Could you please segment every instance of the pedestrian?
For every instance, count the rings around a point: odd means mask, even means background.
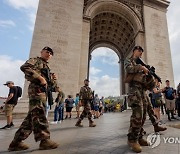
[[[95,94],[94,101],[94,106],[95,114],[94,119],[99,118],[100,115],[99,112],[100,98],[99,100],[98,94]]]
[[[151,102],[149,101],[151,100],[147,101],[147,111],[149,117],[154,128],[154,132],[158,132],[167,130],[167,128],[165,127],[159,126],[159,121],[156,115],[155,115]],[[147,100],[149,99],[147,96]]]
[[[5,102],[4,101],[5,107],[4,105],[5,115],[7,119],[7,124],[3,127],[0,129],[9,129],[13,127],[14,126],[13,121],[13,115],[12,115],[14,107],[17,105],[18,97],[18,87],[14,85],[14,82],[12,81],[7,81],[4,85],[8,87],[9,89],[9,93],[7,98]]]
[[[79,97],[79,93],[77,93],[76,96],[75,100],[74,103],[75,101],[75,106],[77,115],[76,118],[79,118],[80,113],[79,109],[80,109]]]
[[[69,117],[70,120],[72,116],[72,112],[71,114],[74,102],[74,100],[71,95],[68,95],[68,97],[65,101],[66,112],[66,116],[65,119],[67,119]]]
[[[129,85],[129,93],[128,98],[129,106],[130,106],[132,110],[132,114],[130,120],[130,126],[128,134],[128,144],[133,151],[138,153],[142,151],[141,145],[142,146],[147,146],[150,144],[146,141],[148,140],[143,139],[143,126],[146,119],[147,105],[147,103],[149,100],[146,93],[147,90],[151,90],[154,88],[155,84],[154,78],[150,75],[149,76],[149,71],[146,67],[141,65],[142,64],[136,64],[136,60],[142,56],[143,52],[143,48],[139,46],[135,46],[133,50],[133,54],[130,58],[126,59],[125,64],[126,77],[125,81],[130,84]]]
[[[168,80],[166,80],[166,87],[164,87],[162,91],[164,94],[165,101],[166,103],[166,108],[169,122],[170,121],[172,120],[170,119],[176,119],[174,116],[175,102],[175,91],[172,86],[171,88],[170,85],[170,81]],[[171,112],[171,117],[170,115]]]
[[[177,117],[180,121],[180,84],[179,82],[177,89],[177,95],[176,100],[177,108],[178,116]]]
[[[162,97],[162,93],[161,95],[162,90],[160,88],[160,82],[158,82],[157,78],[156,81],[156,85],[154,89],[153,88],[152,99],[153,104],[154,112],[160,122],[160,109]]]
[[[162,94],[162,97],[160,101],[161,101],[161,107],[160,105],[162,115],[166,114],[167,113],[166,108],[165,102],[162,100],[164,100],[164,96]]]
[[[55,103],[54,116],[54,121],[51,122],[51,124],[60,124],[63,120],[64,105],[64,101],[65,95],[63,92],[64,91],[59,90],[61,89],[59,87],[56,91],[58,92],[57,96],[55,100],[56,105]]]
[[[104,97],[103,95],[100,100],[100,110],[99,108],[100,115],[103,115],[105,106]]]
[[[25,74],[25,78],[30,82],[28,89],[29,101],[29,111],[27,116],[22,123],[20,127],[16,132],[14,138],[10,144],[8,150],[11,151],[16,151],[25,150],[29,148],[29,147],[21,141],[25,140],[33,131],[34,135],[34,138],[36,142],[40,141],[39,148],[40,149],[44,150],[49,149],[53,149],[58,147],[58,144],[51,140],[50,139],[50,134],[48,122],[46,117],[45,116],[45,109],[47,97],[47,92],[46,94],[47,87],[51,85],[52,87],[57,85],[56,82],[56,78],[48,75],[47,76],[42,71],[46,71],[49,75],[50,69],[48,65],[48,60],[52,57],[54,52],[51,48],[46,46],[41,51],[41,57],[31,58],[24,63],[21,67],[21,69],[24,73]],[[50,79],[50,81],[47,80]]]
[[[79,127],[83,127],[82,122],[82,121],[86,116],[87,115],[88,115],[89,125],[89,127],[94,127],[97,125],[95,124],[94,123],[92,119],[92,116],[90,104],[93,98],[93,93],[90,87],[89,86],[89,81],[90,80],[86,79],[84,81],[84,85],[85,86],[81,87],[79,95],[80,101],[80,102],[84,108],[83,112],[81,113],[80,117],[76,123],[75,126]]]

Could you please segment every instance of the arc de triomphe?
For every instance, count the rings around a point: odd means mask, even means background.
[[[170,2],[166,0],[50,0],[40,0],[36,19],[30,54],[30,57],[35,57],[40,55],[40,51],[44,46],[48,46],[52,47],[55,53],[54,56],[50,62],[50,66],[54,72],[58,75],[58,81],[66,95],[70,94],[75,95],[83,84],[83,80],[89,75],[89,63],[91,52],[98,47],[108,47],[112,49],[116,52],[120,59],[121,81],[121,93],[126,93],[126,87],[123,81],[124,76],[123,63],[124,59],[131,54],[133,46],[137,44],[143,46],[145,50],[144,59],[147,63],[154,66],[158,75],[161,76],[163,82],[168,78],[173,84],[174,82],[171,57],[167,24],[166,12]],[[27,88],[28,84],[26,81],[24,90],[23,99],[27,98]]]

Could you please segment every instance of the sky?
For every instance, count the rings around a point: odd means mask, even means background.
[[[39,0],[1,0],[0,3],[0,52],[0,96],[6,97],[9,89],[2,84],[9,80],[14,80],[16,86],[17,85],[23,87],[24,83],[24,74],[20,71],[19,67],[28,59],[31,44],[34,25],[38,3]],[[115,96],[119,95],[119,71],[118,56],[111,50],[107,48],[99,48],[92,53],[92,58],[90,66],[90,80],[91,78],[90,86],[101,96]],[[180,73],[179,64],[180,54],[179,50],[180,32],[180,22],[179,18],[180,10],[180,0],[171,0],[171,3],[168,9],[167,15],[168,23],[169,34],[171,49],[172,58],[175,84],[176,86],[180,81]],[[108,59],[109,55],[111,55],[109,61]]]

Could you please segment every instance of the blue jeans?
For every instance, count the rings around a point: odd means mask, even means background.
[[[63,120],[64,111],[64,107],[60,105],[58,106],[56,106],[54,112],[54,121],[58,121]]]

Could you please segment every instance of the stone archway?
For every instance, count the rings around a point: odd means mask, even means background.
[[[89,56],[92,50],[98,46],[105,45],[111,48],[115,48],[116,53],[121,57],[121,65],[125,57],[129,56],[132,48],[136,44],[142,45],[145,49],[144,59],[147,63],[156,67],[157,74],[162,77],[163,81],[168,78],[174,84],[171,56],[166,17],[166,13],[169,2],[165,0],[88,0],[43,0],[39,0],[39,5],[35,25],[31,48],[30,57],[39,56],[41,49],[45,46],[50,46],[54,51],[55,55],[50,62],[50,67],[52,68],[52,72],[55,72],[59,77],[58,82],[62,89],[66,95],[75,95],[83,84],[83,80],[87,77],[88,69]],[[27,93],[28,81],[25,84],[23,95],[23,99],[27,99]],[[124,84],[123,90],[126,89]]]
[[[84,7],[84,18],[90,20],[90,24],[89,45],[89,55],[90,57],[92,51],[97,47],[102,46],[108,47],[112,49],[114,48],[120,60],[120,81],[120,87],[121,91],[120,94],[124,94],[126,90],[125,89],[125,85],[123,81],[124,79],[124,60],[129,54],[133,47],[136,43],[136,38],[138,34],[143,32],[143,25],[142,21],[140,17],[137,13],[142,10],[136,10],[138,11],[136,12],[126,5],[120,2],[113,0],[115,1],[107,1],[98,0],[94,1],[86,1]],[[90,74],[88,73],[87,77]],[[141,9],[141,7],[137,7],[139,8]]]

